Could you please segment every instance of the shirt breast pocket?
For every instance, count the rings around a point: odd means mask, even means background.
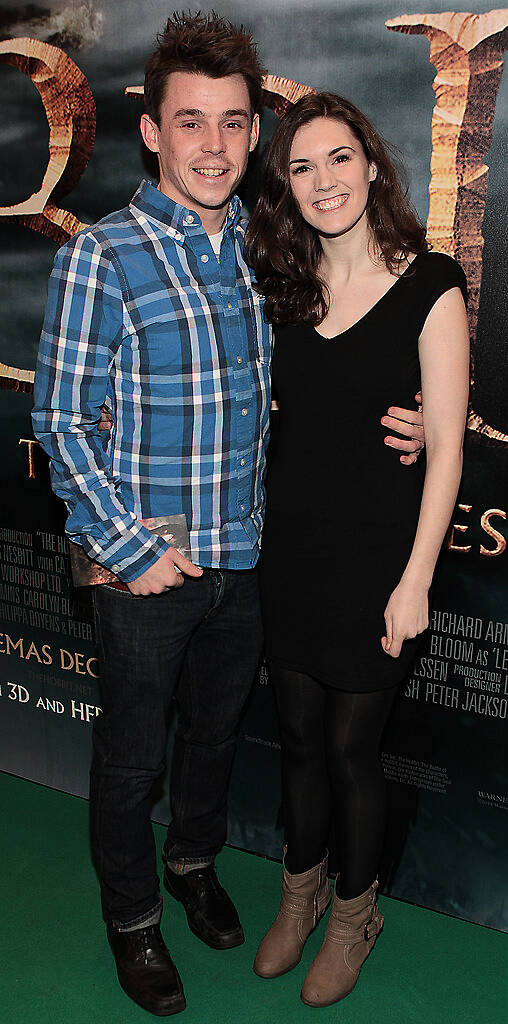
[[[164,315],[147,320],[139,327],[129,327],[125,334],[122,347],[125,363],[130,363],[130,371],[135,375],[137,371],[142,377],[151,379],[160,375],[175,375],[190,371],[192,359],[190,347],[185,341],[188,336],[187,321],[183,320],[184,331],[181,328],[180,319],[175,311],[169,310]]]

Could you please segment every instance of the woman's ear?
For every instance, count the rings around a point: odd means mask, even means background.
[[[369,175],[368,179],[370,183],[371,182],[375,180],[377,176],[377,170],[378,172],[377,165],[374,163],[370,163],[369,168]]]

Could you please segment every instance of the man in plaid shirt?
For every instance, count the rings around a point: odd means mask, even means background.
[[[263,516],[263,475],[269,411],[270,334],[242,252],[241,202],[234,194],[258,139],[263,75],[251,37],[216,16],[174,14],[145,70],[145,108],[140,127],[146,146],[159,157],[160,184],[143,181],[129,205],[74,237],[57,254],[51,279],[36,376],[34,430],[51,459],[53,487],[68,505],[67,533],[89,556],[118,575],[126,589],[101,585],[94,593],[103,714],[95,722],[90,794],[92,847],[101,886],[103,911],[120,983],[129,996],[150,1012],[167,1016],[186,1007],[182,984],[160,933],[161,901],[150,815],[150,793],[165,768],[169,706],[178,683],[179,712],[171,772],[171,820],[163,852],[165,887],[184,905],[192,932],[215,949],[231,948],[245,941],[236,910],[215,875],[214,858],[226,839],[226,802],[238,722],[261,655],[262,635],[255,571]],[[192,562],[146,529],[140,520],[184,512],[189,529]],[[110,411],[112,426],[109,436],[97,429],[104,404]]]

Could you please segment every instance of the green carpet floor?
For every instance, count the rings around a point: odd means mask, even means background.
[[[508,1020],[508,936],[384,898],[385,929],[352,994],[343,1003],[320,1011],[303,1006],[298,994],[308,964],[320,944],[323,926],[309,939],[300,967],[280,979],[265,982],[252,974],[251,965],[257,942],[279,903],[280,866],[249,854],[225,849],[218,861],[220,876],[238,906],[247,937],[245,946],[226,952],[211,951],[189,932],[183,909],[166,894],[163,932],[184,980],[188,1009],[176,1018],[188,1024],[288,1024],[303,1022],[353,1024],[505,1024]],[[1,905],[3,909],[0,980],[0,1022],[6,1024],[132,1024],[156,1019],[133,1004],[119,988],[98,907],[97,883],[89,858],[86,802],[0,773],[0,799],[3,839],[0,866]],[[162,846],[163,828],[156,827],[158,846]]]

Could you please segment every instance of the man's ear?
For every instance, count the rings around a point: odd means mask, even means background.
[[[142,114],[140,121],[140,129],[143,140],[149,150],[154,153],[159,153],[159,131],[157,126],[147,114]]]
[[[259,134],[260,122],[259,114],[254,114],[250,131],[249,152],[252,152],[255,148],[257,144],[259,138]]]

